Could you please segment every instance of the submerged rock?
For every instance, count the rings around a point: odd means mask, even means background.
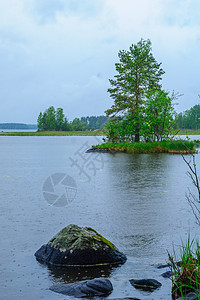
[[[144,279],[138,280],[133,279],[129,280],[130,282],[135,288],[147,291],[152,291],[162,286],[162,284],[156,280],[154,279]]]
[[[184,297],[185,298],[181,297],[176,300],[184,300],[182,299],[187,300],[198,300],[199,299],[198,295],[199,297],[199,294],[196,290],[195,292],[191,292]]]
[[[171,271],[167,271],[161,274],[161,276],[165,278],[170,278],[172,276],[172,272]]]
[[[170,267],[170,265],[168,264],[158,264],[156,267],[159,269]]]
[[[59,284],[51,286],[50,289],[51,290],[57,293],[60,293],[65,295],[72,296],[80,298],[84,297],[105,296],[106,296],[112,292],[113,288],[112,284],[109,279],[102,278],[98,278],[100,279],[95,279],[82,281],[73,283],[63,284]]]
[[[111,242],[106,239],[93,229],[89,227],[80,227],[76,225],[71,224],[64,228],[58,233],[46,244],[41,247],[35,254],[37,260],[41,262],[56,266],[92,266],[99,265],[120,264],[124,263],[127,259],[125,255],[116,248]]]

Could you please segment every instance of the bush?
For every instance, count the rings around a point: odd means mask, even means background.
[[[171,264],[172,280],[172,299],[176,299],[180,297],[185,297],[188,293],[200,290],[200,255],[199,242],[194,240],[195,239],[190,240],[190,235],[186,244],[184,245],[182,241],[181,252],[181,261],[180,266],[175,262],[175,258],[169,255],[169,259]]]

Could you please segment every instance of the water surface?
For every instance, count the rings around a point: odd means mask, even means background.
[[[107,298],[137,297],[141,299],[170,299],[171,281],[160,276],[163,271],[156,268],[155,264],[167,262],[167,250],[171,252],[180,245],[180,239],[185,240],[190,231],[193,237],[199,231],[184,194],[191,185],[190,179],[186,176],[187,167],[180,155],[160,154],[147,154],[133,155],[121,153],[115,154],[102,154],[96,157],[94,153],[84,154],[85,149],[93,144],[97,144],[97,137],[12,137],[0,137],[0,220],[1,236],[0,259],[1,272],[0,279],[0,299],[69,299],[68,297],[54,293],[48,289],[53,283],[71,282],[84,279],[104,276],[110,278],[114,287],[114,292]],[[94,269],[56,270],[40,264],[35,260],[34,254],[36,250],[62,228],[72,223],[82,226],[91,226],[113,242],[117,247],[127,255],[128,259],[125,264],[117,268]],[[45,200],[42,193],[44,181],[54,173],[64,173],[70,175],[77,183],[77,193],[73,202],[65,207],[57,207],[49,205]],[[153,278],[162,282],[163,286],[152,294],[135,290],[128,281],[133,278]],[[200,170],[199,155],[196,155],[197,163]],[[76,161],[73,166],[72,160]]]

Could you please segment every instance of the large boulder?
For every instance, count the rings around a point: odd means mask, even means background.
[[[120,264],[124,263],[127,259],[125,255],[121,252],[109,241],[93,229],[89,227],[80,227],[76,225],[71,224],[64,228],[58,233],[46,244],[41,247],[35,254],[37,260],[41,262],[49,264],[55,266],[92,266],[99,265]]]
[[[51,290],[57,293],[60,293],[65,295],[72,296],[79,298],[86,297],[102,296],[106,296],[108,295],[112,292],[113,288],[112,284],[109,279],[101,278],[97,279],[95,279],[82,281],[73,283],[63,284],[59,284],[51,286],[50,289]]]

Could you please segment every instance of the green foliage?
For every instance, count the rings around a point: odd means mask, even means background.
[[[40,112],[40,113],[37,120],[37,126],[39,131],[81,131],[99,129],[103,127],[109,118],[105,116],[100,116],[82,117],[81,119],[77,118],[75,118],[72,122],[68,122],[67,118],[65,116],[62,108],[57,108],[57,110],[52,106],[47,109],[46,109],[44,113]]]
[[[80,119],[82,123],[85,123],[86,129],[87,130],[92,130],[99,129],[104,127],[108,119],[108,117],[104,116],[89,116],[85,117],[81,117],[81,119]]]
[[[129,141],[129,142],[133,142],[135,138],[134,139],[134,134],[133,129],[135,125],[135,121],[131,114],[129,115],[127,115],[127,117],[123,119],[124,118],[118,117],[113,119],[109,119],[109,120],[106,125],[107,133],[107,139],[111,142],[120,142],[118,143]]]
[[[194,106],[190,109],[185,111],[185,112],[177,114],[175,120],[175,128],[184,129],[193,129],[197,130],[200,129],[200,104]]]
[[[44,130],[55,130],[56,128],[56,112],[54,107],[52,106],[50,107],[44,112],[43,117]]]
[[[142,127],[142,134],[145,140],[157,141],[161,141],[169,136],[169,134],[172,129],[174,122],[174,109],[172,105],[172,99],[169,95],[169,93],[162,90],[151,90],[146,93],[146,97],[143,108],[143,115],[144,121]]]
[[[57,108],[55,115],[56,127],[55,125],[56,130],[60,131],[61,129],[62,131],[66,120],[65,117],[64,112],[63,114],[63,109],[61,108]]]
[[[190,236],[188,236],[187,244],[186,242],[185,246],[182,241],[181,254],[181,266],[179,267],[176,262],[174,257],[169,254],[170,265],[171,263],[172,283],[172,293],[173,299],[180,297],[184,298],[189,292],[200,291],[200,253],[199,242],[194,240],[195,239],[190,240]],[[200,294],[198,298],[200,298]]]
[[[37,126],[39,131],[42,130],[47,130],[52,131],[56,129],[56,112],[54,107],[52,106],[45,110],[45,111],[42,115],[41,111],[40,113],[37,120]]]
[[[145,93],[145,97],[146,97],[143,101],[143,105],[140,110],[139,114],[140,122],[140,133],[144,141],[161,141],[167,138],[172,130],[174,122],[174,109],[172,103],[172,97],[170,97],[168,93],[162,90],[151,90]],[[107,126],[107,137],[108,141],[115,142],[134,142],[134,134],[137,127],[137,120],[133,112],[123,117],[116,117],[108,121]]]
[[[110,142],[95,146],[93,147],[97,147],[100,149],[104,149],[120,151],[124,151],[128,153],[174,153],[178,154],[183,153],[185,154],[190,153],[195,153],[195,149],[196,145],[193,141],[186,141],[178,140],[172,142],[168,141],[156,142],[144,142],[136,143],[138,142],[128,143],[123,142],[121,143],[112,143]]]
[[[64,115],[63,110],[62,108],[57,108],[57,110],[52,106],[47,109],[46,109],[44,113],[40,112],[40,113],[37,120],[37,125],[38,131],[53,131],[57,130],[58,131],[65,130],[69,130],[69,124],[67,120]]]
[[[115,80],[110,79],[111,88],[107,89],[114,101],[114,103],[112,107],[105,112],[112,118],[121,115],[123,119],[127,119],[127,116],[133,120],[132,129],[132,135],[135,135],[135,141],[139,142],[142,121],[141,117],[142,117],[141,111],[143,106],[146,92],[154,89],[158,91],[161,87],[159,83],[164,72],[160,67],[162,63],[157,63],[151,52],[151,44],[150,40],[146,40],[141,39],[137,44],[131,46],[128,51],[123,50],[118,53],[120,63],[115,64],[116,70],[119,74],[115,75]]]
[[[82,121],[78,118],[76,118],[71,122],[70,126],[71,124],[71,130],[78,131],[82,131],[86,130],[86,126],[84,122],[80,122]]]
[[[37,120],[37,127],[39,131],[43,130],[43,116],[42,112],[40,112]]]

